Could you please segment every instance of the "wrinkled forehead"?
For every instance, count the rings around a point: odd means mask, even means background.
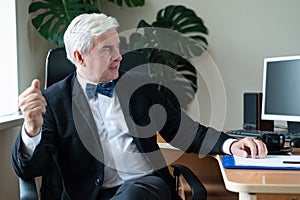
[[[102,34],[94,39],[93,44],[94,45],[103,44],[101,45],[109,44],[113,45],[121,43],[120,42],[119,35],[116,29],[111,29],[113,30],[110,30]]]

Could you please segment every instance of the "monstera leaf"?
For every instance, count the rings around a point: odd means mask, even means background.
[[[164,86],[159,89],[174,103],[177,108],[186,109],[186,107],[193,99],[197,90],[197,71],[193,65],[187,60],[194,56],[200,56],[205,50],[208,44],[206,37],[208,34],[208,30],[204,24],[202,19],[196,15],[194,11],[183,6],[176,6],[172,5],[160,10],[157,14],[156,21],[150,24],[143,20],[139,21],[137,32],[130,35],[128,44],[124,38],[121,39],[121,46],[130,49],[138,49],[144,53],[148,58],[151,65],[151,71],[153,78],[165,85],[175,84],[182,95],[179,99],[182,99],[180,107],[171,91],[167,90]],[[176,73],[164,72],[161,66],[165,65],[172,68],[182,75],[177,77]],[[189,85],[185,84],[188,80]],[[182,79],[183,76],[185,80]]]
[[[138,27],[157,27],[169,29],[176,31],[180,33],[185,34],[191,38],[202,42],[202,46],[205,47],[208,43],[206,39],[206,35],[208,34],[208,30],[204,24],[202,19],[196,15],[194,11],[183,6],[174,6],[172,5],[160,10],[157,14],[156,21],[151,24],[151,25],[145,21],[143,20],[139,21]]]
[[[133,7],[144,6],[145,3],[144,0],[125,0],[126,5],[129,7]],[[123,6],[123,0],[109,0],[107,1],[112,2],[116,4],[121,7]]]
[[[63,46],[63,35],[67,27],[73,18],[80,14],[84,13],[99,12],[98,6],[94,3],[86,3],[81,0],[46,0],[40,1],[32,2],[29,7],[29,13],[36,14],[32,19],[32,24],[43,37],[51,43],[56,45]]]
[[[73,18],[83,13],[88,13],[99,12],[97,1],[100,0],[37,0],[39,1],[34,1],[30,4],[28,12],[32,15],[32,24],[41,35],[47,40],[51,43],[60,46],[64,46],[63,40],[63,36],[66,29],[69,24]],[[129,7],[144,6],[144,0],[107,0],[108,1],[116,4],[122,6],[124,1],[127,6]]]

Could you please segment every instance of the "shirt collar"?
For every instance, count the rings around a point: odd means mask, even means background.
[[[92,84],[97,85],[97,83],[91,81],[87,79],[86,79],[77,72],[79,71],[76,71],[76,76],[79,83],[83,91],[85,91],[86,85],[88,83]],[[86,92],[84,92],[85,95],[88,100],[89,98],[87,96]]]

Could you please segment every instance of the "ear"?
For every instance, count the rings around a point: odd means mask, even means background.
[[[74,57],[74,58],[79,65],[84,66],[85,65],[84,62],[84,56],[79,53],[78,51],[74,51],[73,55]]]

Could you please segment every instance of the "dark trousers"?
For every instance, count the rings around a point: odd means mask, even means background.
[[[137,179],[125,182],[124,184],[118,187],[113,188],[109,189],[105,189],[101,190],[100,195],[100,200],[171,200],[171,194],[170,189],[168,185],[164,180],[157,176],[149,175]]]

